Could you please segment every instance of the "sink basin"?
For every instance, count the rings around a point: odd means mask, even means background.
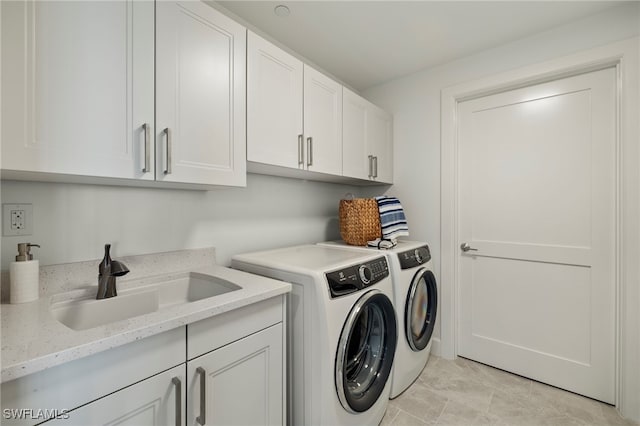
[[[100,300],[86,298],[67,300],[51,303],[50,310],[54,318],[69,328],[76,330],[84,330],[151,313],[174,306],[182,305],[213,297],[233,291],[241,289],[241,287],[228,281],[213,276],[191,272],[169,279],[161,278],[143,286],[136,286],[134,281],[127,283],[129,288],[119,289],[116,297]]]

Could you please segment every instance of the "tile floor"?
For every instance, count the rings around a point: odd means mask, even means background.
[[[403,394],[391,401],[380,426],[459,425],[510,425],[555,425],[559,426],[582,425],[600,426],[605,425],[636,425],[619,416],[613,407],[593,400],[462,358],[452,361],[432,356],[418,380]]]

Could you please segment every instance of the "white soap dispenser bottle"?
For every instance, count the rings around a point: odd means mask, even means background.
[[[31,247],[40,247],[39,245],[28,243],[20,243],[18,246],[18,254],[15,262],[10,263],[10,303],[14,304],[30,302],[39,299],[39,261],[33,259],[33,255],[29,252]]]

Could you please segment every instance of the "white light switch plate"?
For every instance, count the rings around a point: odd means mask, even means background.
[[[32,204],[3,204],[3,236],[12,236],[33,235],[33,208]]]

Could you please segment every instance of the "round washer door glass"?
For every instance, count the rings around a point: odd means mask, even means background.
[[[415,274],[408,292],[405,310],[405,322],[406,328],[405,332],[408,343],[412,350],[416,351],[420,351],[426,348],[431,338],[435,323],[437,308],[437,289],[435,277],[431,271],[424,268],[422,268]]]
[[[339,399],[344,408],[351,413],[356,413],[365,411],[375,404],[384,389],[390,374],[395,352],[397,340],[397,327],[393,305],[389,298],[378,290],[371,290],[361,297],[350,311],[340,337],[335,366],[336,384]]]

